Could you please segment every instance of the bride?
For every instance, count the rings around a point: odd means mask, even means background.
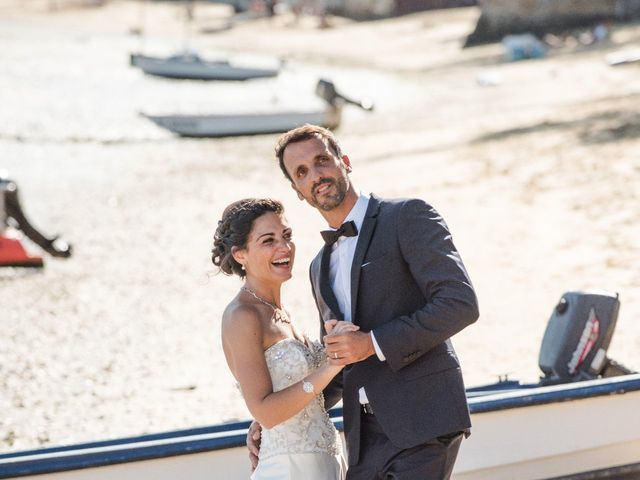
[[[222,320],[222,343],[228,365],[238,384],[251,415],[263,426],[258,465],[251,476],[252,480],[308,478],[322,480],[343,480],[347,471],[339,437],[324,407],[323,390],[342,367],[331,365],[319,343],[311,341],[297,331],[281,301],[281,284],[291,278],[295,252],[291,229],[283,215],[284,209],[280,202],[269,199],[245,199],[233,203],[226,208],[215,232],[212,261],[224,274],[235,274],[246,281],[226,308]],[[357,329],[352,323],[337,322],[327,326],[329,333]]]

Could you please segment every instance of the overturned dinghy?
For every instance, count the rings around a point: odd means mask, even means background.
[[[352,100],[337,92],[332,82],[320,79],[316,88],[316,94],[327,103],[326,108],[315,111],[299,112],[295,111],[268,113],[197,115],[169,115],[159,116],[142,114],[160,126],[185,137],[217,137],[250,135],[276,133],[284,132],[308,123],[334,129],[340,125],[342,108],[344,104],[351,104],[369,111],[373,109],[371,102]]]
[[[279,74],[279,68],[261,68],[241,66],[232,64],[225,60],[215,61],[206,61],[194,53],[182,53],[165,58],[147,56],[140,54],[131,54],[130,59],[131,65],[141,68],[146,74],[168,78],[177,79],[236,81],[242,81],[252,79],[273,77]]]

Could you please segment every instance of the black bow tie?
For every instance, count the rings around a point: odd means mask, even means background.
[[[353,237],[358,235],[358,230],[354,221],[349,221],[344,223],[336,230],[326,230],[320,232],[324,240],[326,245],[332,245],[342,236],[349,237]]]

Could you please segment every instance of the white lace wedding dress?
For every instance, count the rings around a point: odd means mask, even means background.
[[[294,416],[270,429],[263,429],[258,466],[251,476],[251,480],[344,480],[346,473],[346,466],[342,453],[340,438],[325,409],[323,395],[319,394],[302,410]],[[279,391],[301,380],[317,368],[325,359],[325,355],[320,344],[306,339],[306,344],[292,338],[279,341],[265,351],[265,357],[272,381],[274,391]]]

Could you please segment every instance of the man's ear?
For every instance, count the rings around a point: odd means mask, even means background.
[[[346,168],[347,173],[349,173],[353,171],[349,157],[347,155],[343,155],[342,158],[342,160]]]
[[[300,201],[304,200],[304,198],[303,196],[293,183],[291,183],[291,185],[292,189],[296,192],[298,197]]]

